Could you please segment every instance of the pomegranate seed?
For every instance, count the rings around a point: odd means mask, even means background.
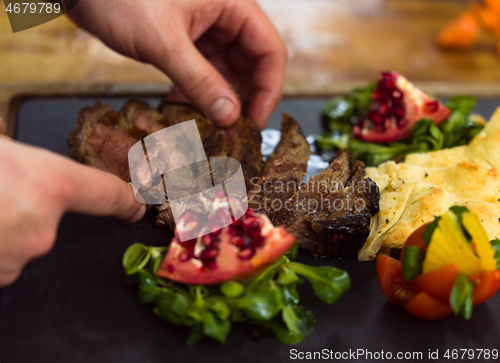
[[[385,129],[383,125],[376,125],[375,128],[377,132],[383,132]]]
[[[408,120],[403,118],[403,119],[398,120],[397,123],[398,128],[402,128],[406,126],[408,122]]]
[[[393,109],[393,113],[398,120],[404,117],[406,112],[404,108],[400,107],[396,107]]]
[[[389,110],[388,104],[386,103],[381,103],[379,107],[378,111],[380,115],[387,115]]]
[[[188,251],[185,250],[181,252],[178,257],[179,257],[179,260],[183,262],[187,261],[192,257]]]
[[[387,89],[391,90],[396,88],[396,87],[395,83],[393,79],[386,79],[380,84],[386,89]]]
[[[246,218],[242,223],[242,226],[245,231],[247,231],[252,228],[257,228],[260,226],[256,217],[248,217],[250,218]]]
[[[242,234],[242,232],[241,227],[232,225],[228,229],[228,234],[231,236],[238,236]]]
[[[251,217],[255,216],[255,214],[253,210],[249,208],[248,208],[245,214],[245,217]]]
[[[426,108],[428,112],[436,112],[438,110],[439,106],[438,101],[434,100],[435,101],[430,101],[426,103]]]
[[[200,256],[200,260],[204,261],[202,262],[213,260],[216,258],[219,253],[219,249],[218,248],[214,248],[210,247],[202,251]]]
[[[189,232],[197,228],[199,223],[197,222],[199,221],[192,220],[185,224],[184,230],[187,232]]]
[[[374,123],[379,124],[382,122],[382,117],[379,112],[375,111],[370,111],[369,115],[369,119],[373,121]]]
[[[255,249],[251,248],[248,248],[243,250],[238,253],[238,257],[243,260],[246,260],[252,258],[255,253]]]
[[[247,232],[250,238],[251,242],[254,246],[260,246],[263,244],[264,240],[260,232],[260,229],[254,229]]]
[[[361,129],[362,125],[358,126],[359,125],[354,125],[353,128],[353,136],[355,137],[359,137],[357,136],[361,135]]]
[[[231,223],[231,218],[229,214],[225,209],[221,208],[217,210],[213,216],[221,222],[219,223],[223,223],[225,225]]]
[[[205,235],[202,237],[202,241],[203,245],[208,246],[211,244],[212,240],[211,236],[209,235]]]
[[[236,246],[240,248],[241,248],[246,245],[244,238],[240,236],[236,236],[231,239],[231,243]]]
[[[177,242],[182,246],[186,248],[188,248],[192,246],[196,243],[196,239],[189,239],[191,240],[182,241],[178,240]]]
[[[391,95],[393,100],[401,100],[403,96],[402,92],[398,90],[394,90]]]
[[[217,265],[216,265],[215,261],[211,261],[209,262],[205,265],[208,269],[213,270],[217,269]]]
[[[217,190],[215,196],[215,198],[221,199],[225,199],[225,195],[223,190]]]
[[[333,238],[333,242],[337,242],[337,241],[339,237],[338,235],[334,235]]]

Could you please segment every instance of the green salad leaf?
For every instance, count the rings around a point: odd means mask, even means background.
[[[456,279],[450,295],[449,302],[452,309],[455,315],[462,315],[465,319],[469,320],[472,315],[473,301],[472,299],[474,286],[473,287],[473,282],[469,281],[463,273],[459,273]]]
[[[296,257],[296,248],[291,251],[254,278],[240,282],[228,281],[216,286],[188,285],[161,278],[155,274],[167,252],[167,248],[149,247],[136,242],[126,250],[123,259],[123,267],[127,275],[136,275],[138,280],[138,293],[140,303],[154,303],[153,312],[162,319],[178,326],[186,326],[191,328],[185,343],[192,346],[206,337],[223,345],[230,332],[232,323],[245,322],[261,325],[269,329],[284,344],[295,344],[301,341],[314,329],[315,319],[311,312],[298,304],[300,299],[296,285],[303,283],[302,277],[310,282],[316,295],[324,302],[332,305],[350,286],[350,278],[346,272],[330,266],[313,267],[290,261],[290,257]]]

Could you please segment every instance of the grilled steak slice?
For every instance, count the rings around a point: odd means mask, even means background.
[[[322,172],[311,179],[308,183],[304,185],[291,197],[286,201],[283,207],[270,213],[269,217],[275,226],[282,225],[287,228],[298,219],[317,209],[321,206],[328,197],[345,186],[351,174],[352,159],[349,151],[339,151],[326,169]]]
[[[226,139],[224,131],[216,126],[213,122],[199,113],[194,109],[186,105],[163,102],[160,106],[160,111],[167,122],[169,126],[178,124],[193,119],[196,121],[202,142],[207,158],[214,157],[224,157],[228,156],[228,143]],[[176,228],[169,202],[157,207],[158,212],[156,223],[161,227],[167,226],[172,229]],[[206,174],[209,170],[206,169],[206,163],[201,163],[197,166],[192,166],[196,168],[195,175],[186,179],[184,183],[180,177],[176,182],[177,186],[183,188],[185,193],[190,191],[185,188],[192,184],[193,179],[210,181],[210,177],[206,178],[201,178],[201,174]],[[201,186],[195,185],[193,190],[200,190]],[[220,172],[217,170],[211,170],[215,173]]]
[[[226,139],[224,130],[218,127],[209,119],[205,117],[194,109],[186,105],[163,102],[160,106],[160,111],[169,124],[164,127],[178,124],[182,122],[194,119],[196,122],[201,138],[202,143],[207,157],[224,157],[228,156],[229,150],[228,143]]]
[[[289,115],[283,113],[283,119],[281,127],[281,139],[273,153],[266,162],[263,169],[262,176],[249,192],[248,197],[249,206],[255,211],[264,214],[268,214],[275,209],[281,209],[285,203],[298,189],[307,170],[307,162],[311,154],[310,147],[303,134],[298,123]]]
[[[158,111],[154,109],[147,103],[137,100],[129,100],[121,107],[120,113],[128,122],[147,134],[151,134],[171,125],[170,120],[168,119]]]
[[[111,106],[98,103],[91,107],[86,107],[79,112],[75,132],[69,135],[68,140],[70,147],[70,156],[79,161],[84,163],[112,173],[118,176],[125,181],[130,182],[130,174],[128,162],[128,151],[136,142],[146,135],[146,133],[138,129],[124,117],[111,109]]]
[[[346,187],[340,189],[326,200],[321,207],[300,218],[287,229],[296,236],[300,247],[310,250],[314,257],[328,256],[343,257],[356,257],[358,251],[364,243],[370,232],[371,217],[379,211],[378,199],[380,194],[377,185],[370,179],[366,177],[363,163],[357,160],[352,177],[348,182]]]
[[[264,163],[261,148],[262,138],[260,132],[256,129],[251,120],[243,116],[240,116],[236,123],[224,130],[227,143],[231,146],[229,151],[228,156],[237,159],[241,164],[247,190],[247,192],[253,187],[252,182],[252,178],[256,177],[260,177]]]

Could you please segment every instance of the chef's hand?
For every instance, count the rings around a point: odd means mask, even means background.
[[[286,47],[275,28],[254,0],[166,0],[162,1],[146,0],[86,0],[81,2],[68,14],[79,24],[96,35],[109,46],[120,53],[154,65],[168,75],[176,86],[173,95],[184,97],[223,127],[234,122],[242,111],[237,92],[244,107],[244,113],[253,120],[259,128],[263,128],[281,97],[286,57]]]
[[[80,164],[70,159],[36,147],[29,146],[0,137],[0,287],[8,285],[15,281],[27,262],[48,252],[53,246],[61,216],[67,211],[100,216],[111,215],[124,220],[134,222],[142,218],[146,207],[136,200],[131,186],[114,175]]]

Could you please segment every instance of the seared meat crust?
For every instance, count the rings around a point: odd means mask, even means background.
[[[298,188],[306,172],[310,148],[297,122],[287,114],[283,115],[282,138],[274,152],[264,165],[261,152],[261,135],[250,120],[242,116],[234,125],[226,129],[220,129],[208,119],[189,106],[167,103],[163,103],[158,111],[141,101],[132,100],[125,103],[119,112],[113,111],[110,106],[98,103],[79,112],[75,132],[69,135],[70,155],[77,160],[113,173],[126,181],[131,181],[128,163],[128,151],[137,142],[147,135],[184,121],[195,119],[207,157],[233,157],[241,163],[247,188],[250,207],[261,213],[266,213],[275,225],[282,225],[295,235],[300,246],[309,250],[315,256],[354,256],[365,241],[369,232],[371,216],[378,213],[379,192],[375,183],[365,175],[363,163],[358,162],[354,165],[348,150],[338,152],[326,169]],[[198,187],[192,183],[196,177],[208,172],[206,168],[194,164],[180,175],[181,187]],[[175,222],[168,200],[166,204],[154,207],[158,210],[157,225],[175,229]]]
[[[310,147],[303,134],[297,122],[289,115],[283,113],[283,119],[281,127],[281,139],[275,150],[265,163],[262,176],[253,186],[248,195],[249,206],[255,211],[261,213],[268,214],[276,208],[280,208],[298,189],[307,170],[307,162],[311,154]]]
[[[356,257],[358,251],[364,243],[370,232],[371,216],[379,212],[379,191],[376,183],[365,176],[364,165],[361,161],[356,161],[352,176],[345,186],[340,188],[334,193],[325,199],[321,207],[308,213],[294,222],[287,230],[296,236],[300,247],[307,249],[316,257],[326,256],[347,257]]]
[[[295,221],[321,206],[325,199],[344,186],[350,177],[352,161],[349,151],[340,151],[326,169],[319,174],[311,178],[309,182],[301,187],[295,194],[286,201],[282,208],[276,210],[269,214],[270,219],[274,225],[282,225],[287,228]]]

